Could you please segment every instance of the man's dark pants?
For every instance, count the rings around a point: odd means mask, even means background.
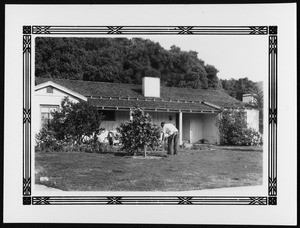
[[[174,154],[177,154],[178,148],[178,132],[176,132],[174,133],[168,137],[168,150],[167,154],[173,154],[172,151],[172,145],[174,148]]]

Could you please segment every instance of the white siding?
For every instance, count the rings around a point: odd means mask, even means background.
[[[33,98],[32,118],[33,130],[34,137],[36,133],[38,133],[41,127],[41,106],[44,105],[60,106],[62,99],[67,96],[72,102],[77,102],[80,100],[79,99],[64,92],[52,87],[53,89],[53,93],[47,93],[47,88],[43,88],[37,91],[35,91]]]
[[[117,126],[118,128],[122,122],[124,122],[129,121],[130,117],[129,111],[120,111],[116,110],[115,119],[115,121],[102,121],[101,124],[101,128],[106,128],[104,129],[109,131],[113,130],[116,130]],[[153,123],[158,125],[159,127],[161,123],[161,122],[172,123],[175,125],[176,123],[176,113],[171,113],[153,112],[146,112],[150,114],[153,120]],[[171,115],[172,120],[170,122],[169,118]]]
[[[105,128],[105,130],[111,131],[115,131],[117,127],[119,127],[122,122],[124,122],[129,121],[129,117],[130,117],[129,111],[117,111],[116,109],[115,114],[115,121],[102,121],[101,124],[101,128]]]
[[[182,131],[183,137],[183,141],[187,141],[190,142],[190,127],[191,119],[191,115],[186,113],[183,113],[183,127]]]
[[[210,143],[214,143],[219,142],[219,136],[217,127],[215,125],[217,115],[209,114],[183,113],[182,132],[182,137],[184,141],[190,141],[192,144],[204,138],[210,141]],[[47,89],[43,88],[35,92],[33,99],[33,110],[32,114],[33,134],[33,138],[40,129],[41,125],[41,105],[56,105],[60,106],[61,102],[64,97],[68,96],[72,102],[78,102],[79,99],[53,87],[53,93],[47,93]],[[120,126],[120,123],[128,121],[130,118],[129,111],[121,111],[115,110],[115,121],[102,121],[101,127],[109,131],[113,131]],[[148,112],[152,117],[154,123],[160,126],[161,122],[171,123],[176,125],[176,113],[170,112]],[[254,111],[249,110],[247,113],[247,119],[253,128],[258,129],[258,110],[252,110]]]
[[[253,128],[254,129],[257,131],[259,131],[259,110],[253,109],[246,109],[246,118],[248,126],[249,127]]]
[[[217,115],[218,114],[204,114],[202,115],[203,123],[203,138],[207,139],[209,142],[214,144],[217,143],[219,144],[220,140],[220,137],[218,129],[216,125]]]
[[[162,112],[146,112],[150,114],[153,120],[153,123],[158,125],[161,126],[161,122],[170,123],[174,124],[175,126],[176,124],[176,113],[168,112],[169,113],[165,112],[164,113]],[[170,116],[172,119],[171,121],[169,118]]]
[[[204,115],[198,114],[191,114],[190,129],[190,137],[191,143],[194,143],[198,141],[203,138],[203,121],[202,116]]]
[[[214,143],[219,143],[219,135],[217,127],[215,125],[217,117],[217,115],[215,114],[208,114],[184,113],[183,116],[183,140],[192,143],[198,142],[199,140],[204,138],[208,140],[210,144],[211,143],[216,144]]]

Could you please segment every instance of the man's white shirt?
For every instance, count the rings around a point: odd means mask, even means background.
[[[164,137],[167,137],[171,135],[176,132],[178,132],[178,130],[174,125],[170,123],[166,123],[163,128],[162,131],[162,132],[164,135]]]

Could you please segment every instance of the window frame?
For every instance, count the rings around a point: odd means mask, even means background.
[[[52,105],[44,104],[40,104],[40,114],[41,128],[44,128],[42,127],[47,126],[48,128],[51,119],[53,118],[48,118],[50,117],[51,113],[52,112],[43,112],[42,109],[43,108],[52,109],[50,108],[55,108],[57,112],[58,109],[59,111],[60,106],[58,105]],[[43,121],[43,113],[46,113],[48,116],[46,117],[49,117],[45,119],[47,119],[47,121]]]

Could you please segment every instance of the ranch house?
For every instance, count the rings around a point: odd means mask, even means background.
[[[71,101],[76,102],[80,100],[88,101],[102,112],[103,116],[101,127],[109,131],[114,131],[118,127],[120,123],[130,119],[130,109],[134,107],[141,107],[152,116],[153,122],[159,125],[163,121],[175,124],[179,131],[179,143],[187,142],[194,143],[202,139],[206,139],[209,143],[218,144],[220,140],[218,130],[215,124],[219,114],[223,108],[245,108],[247,116],[247,121],[250,127],[258,130],[258,110],[246,108],[242,102],[231,97],[224,92],[216,90],[211,90],[180,88],[160,86],[160,78],[143,77],[143,85],[113,83],[47,78],[35,78],[35,89],[33,99],[33,111],[32,115],[33,123],[33,134],[38,133],[41,128],[51,117],[51,111],[59,109],[61,101],[64,97],[68,96]]]

